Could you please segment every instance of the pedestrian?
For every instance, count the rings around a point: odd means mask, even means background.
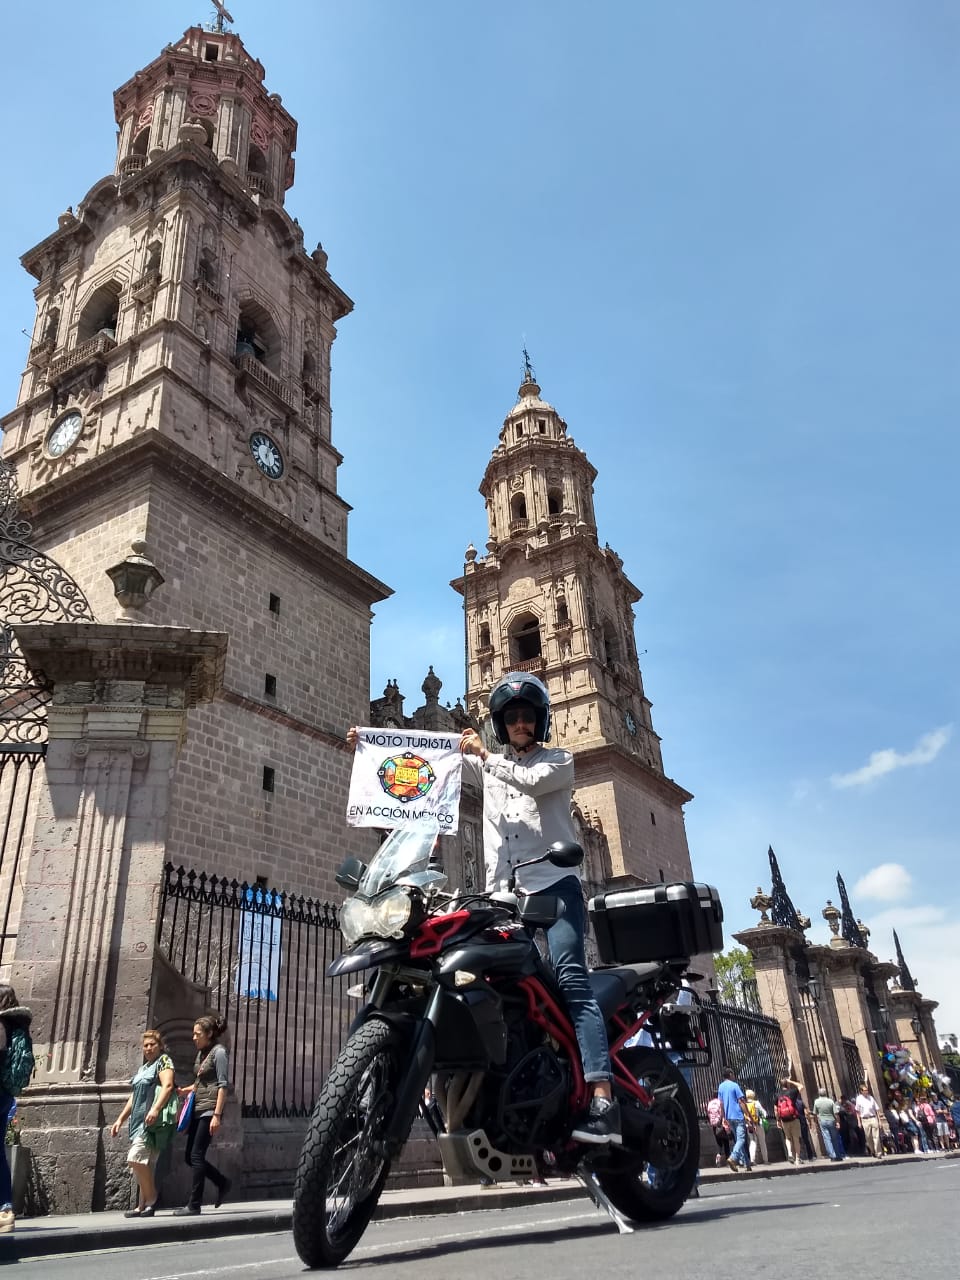
[[[716,1094],[707,1104],[707,1113],[708,1121],[712,1129],[718,1149],[715,1159],[716,1166],[720,1166],[728,1160],[730,1155],[732,1139],[732,1131],[725,1118],[723,1104]]]
[[[787,1160],[797,1166],[801,1165],[801,1139],[800,1120],[795,1099],[795,1090],[790,1080],[784,1078],[774,1104],[774,1112],[783,1137]]]
[[[483,787],[483,840],[487,891],[503,888],[519,863],[543,854],[554,841],[577,842],[572,816],[573,758],[570,752],[545,746],[550,737],[550,702],[548,688],[536,677],[523,672],[509,672],[490,691],[488,706],[496,738],[506,749],[504,753],[491,753],[473,728],[463,731],[460,746],[466,768]],[[612,1075],[605,1025],[591,986],[585,958],[586,915],[579,869],[560,871],[548,861],[517,869],[516,882],[525,892],[548,893],[560,899],[564,911],[546,931],[549,954],[574,1027],[590,1098],[587,1112],[570,1134],[575,1141],[597,1145],[622,1145],[619,1105],[612,1094]]]
[[[950,1105],[950,1116],[954,1134],[954,1143],[960,1148],[960,1094],[955,1094]]]
[[[857,1156],[864,1155],[866,1151],[863,1140],[863,1133],[854,1102],[845,1095],[841,1095],[840,1102],[840,1134],[844,1149],[847,1155]]]
[[[870,1155],[879,1159],[883,1159],[883,1151],[880,1139],[880,1108],[867,1083],[863,1083],[859,1088],[855,1104],[857,1112],[864,1133],[865,1145]]]
[[[188,1128],[185,1161],[192,1169],[192,1184],[188,1204],[174,1210],[174,1216],[196,1215],[201,1212],[205,1182],[208,1178],[217,1188],[214,1208],[218,1208],[229,1193],[233,1181],[207,1160],[207,1152],[213,1138],[219,1134],[228,1095],[229,1078],[227,1050],[219,1041],[226,1029],[226,1022],[218,1014],[209,1014],[198,1018],[193,1027],[193,1040],[197,1050],[194,1068],[195,1084],[177,1091],[182,1098],[193,1093],[194,1099]]]
[[[758,1163],[758,1153],[760,1162],[765,1164],[769,1163],[766,1138],[766,1130],[768,1126],[768,1112],[757,1099],[755,1091],[751,1089],[746,1089],[745,1094],[749,1116],[748,1129],[748,1141],[750,1161],[751,1165]]]
[[[175,1076],[173,1060],[164,1052],[160,1031],[148,1028],[142,1035],[143,1062],[131,1079],[131,1093],[110,1130],[113,1137],[117,1137],[124,1123],[128,1121],[129,1148],[126,1162],[137,1180],[138,1198],[136,1206],[125,1213],[126,1217],[152,1217],[155,1213],[158,1197],[154,1174],[157,1159],[162,1143],[156,1139],[169,1140],[175,1127],[176,1105],[174,1100],[172,1121],[168,1105],[175,1095]],[[165,1132],[158,1135],[158,1124]],[[159,1125],[165,1116],[167,1123]]]
[[[724,1069],[724,1078],[718,1088],[718,1096],[724,1108],[724,1116],[732,1131],[734,1138],[733,1148],[726,1162],[731,1171],[738,1172],[743,1169],[749,1172],[752,1168],[748,1146],[747,1124],[749,1115],[746,1096],[734,1077],[735,1073],[729,1066]]]
[[[17,1096],[28,1084],[34,1069],[33,1048],[29,1030],[32,1019],[31,1009],[19,1004],[14,988],[7,983],[0,983],[0,1115],[3,1131],[0,1138],[3,1148],[0,1158],[0,1234],[9,1234],[15,1230],[15,1214],[12,1201],[12,1183],[5,1142],[7,1124]]]
[[[801,1093],[802,1084],[789,1078],[784,1082],[790,1090],[799,1119],[801,1142],[806,1159],[813,1162],[817,1157],[810,1132],[807,1115],[807,1108]]]
[[[843,1151],[840,1141],[840,1109],[825,1085],[821,1084],[818,1088],[818,1094],[813,1105],[813,1111],[816,1117],[827,1158],[834,1162],[844,1159]]]
[[[938,1149],[937,1119],[935,1110],[928,1093],[922,1093],[918,1098],[917,1112],[919,1121],[927,1140],[928,1149],[932,1151]]]
[[[947,1106],[947,1101],[941,1092],[933,1109],[937,1116],[937,1141],[940,1145],[941,1151],[950,1151],[950,1110]]]

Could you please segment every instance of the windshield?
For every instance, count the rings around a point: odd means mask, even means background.
[[[433,823],[413,823],[395,829],[380,848],[366,870],[358,885],[358,893],[369,899],[402,878],[414,873],[426,871],[439,834],[439,827]]]

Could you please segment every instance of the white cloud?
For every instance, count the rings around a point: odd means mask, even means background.
[[[922,736],[912,750],[902,753],[890,748],[874,752],[870,756],[867,764],[849,773],[831,775],[830,782],[836,788],[845,788],[867,784],[899,768],[926,765],[933,761],[950,739],[953,725],[946,725]]]
[[[853,889],[854,897],[858,899],[862,897],[891,902],[900,900],[909,896],[912,884],[912,878],[909,872],[899,863],[883,863],[872,869],[859,879]]]

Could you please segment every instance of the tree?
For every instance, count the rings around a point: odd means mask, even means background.
[[[755,991],[755,971],[753,958],[749,951],[741,947],[733,947],[727,951],[714,954],[714,960],[719,1000],[724,1003],[755,1008],[757,1003]]]

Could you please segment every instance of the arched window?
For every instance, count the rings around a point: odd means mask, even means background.
[[[542,647],[539,621],[533,614],[524,614],[513,621],[510,630],[511,661],[520,663],[527,662],[542,656]]]
[[[119,312],[119,301],[121,286],[117,281],[111,281],[96,290],[86,302],[80,316],[77,341],[82,343],[102,334],[116,341]]]
[[[564,595],[558,595],[556,605],[557,627],[563,627],[570,624],[570,619],[566,599]]]
[[[548,510],[548,515],[559,515],[562,510],[562,494],[560,490],[556,489],[550,489],[547,494]]]
[[[150,128],[149,125],[140,131],[136,136],[129,154],[140,156],[146,156],[149,142]]]
[[[267,167],[266,158],[263,152],[255,144],[251,144],[248,149],[247,164],[247,173],[267,176]]]
[[[310,346],[307,346],[304,351],[302,362],[302,374],[304,378],[312,381],[315,379],[317,366],[316,359]]]
[[[279,375],[281,370],[281,352],[279,332],[272,318],[266,309],[253,302],[248,302],[241,305],[236,336],[236,357],[252,356],[275,374]]]
[[[603,659],[608,666],[621,661],[621,648],[616,629],[610,620],[606,619],[603,624],[603,644],[604,650]]]
[[[481,623],[479,629],[479,645],[481,649],[485,649],[491,647],[491,640],[489,624]]]
[[[527,520],[527,509],[524,495],[518,492],[511,500],[511,519],[514,521]]]

